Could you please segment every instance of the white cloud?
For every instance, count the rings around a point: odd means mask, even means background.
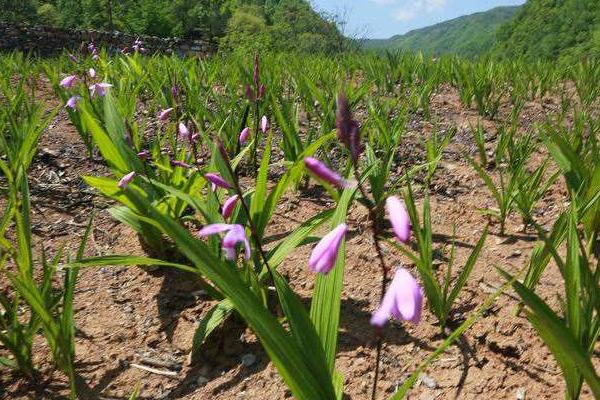
[[[394,17],[396,20],[404,22],[409,21],[415,18],[416,16],[416,11],[411,9],[399,9],[394,12]]]
[[[405,7],[396,9],[393,15],[396,20],[405,22],[414,19],[417,15],[425,13],[433,13],[442,10],[447,4],[447,0],[416,0],[410,4],[406,1]],[[384,1],[390,4],[397,2],[394,0],[370,0],[384,5]]]

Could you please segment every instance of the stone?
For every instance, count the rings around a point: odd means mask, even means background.
[[[256,363],[257,359],[256,355],[255,355],[251,353],[246,353],[248,354],[243,355],[241,359],[242,366],[249,367]]]
[[[424,384],[427,387],[431,389],[437,389],[439,386],[436,380],[435,380],[431,377],[425,374],[421,374],[419,378],[420,382]]]

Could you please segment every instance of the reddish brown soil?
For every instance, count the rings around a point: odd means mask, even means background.
[[[77,328],[77,371],[85,385],[80,398],[127,398],[139,382],[145,399],[279,399],[292,397],[254,336],[234,321],[228,324],[209,340],[198,363],[190,365],[188,357],[196,324],[214,302],[203,296],[194,277],[170,270],[147,271],[140,268],[103,268],[84,269],[79,278],[75,301],[75,317]],[[564,384],[557,364],[525,318],[513,315],[516,302],[510,292],[502,295],[458,344],[452,346],[427,369],[425,378],[410,392],[410,399],[516,399],[518,391],[525,390],[528,399],[562,399]],[[62,242],[74,250],[93,207],[97,213],[87,255],[143,253],[135,234],[114,222],[105,210],[109,202],[90,193],[82,183],[81,175],[106,173],[100,163],[89,161],[79,137],[62,111],[42,138],[41,150],[31,171],[36,248],[56,249]],[[468,127],[479,120],[475,111],[462,109],[455,89],[446,87],[433,97],[432,112],[443,127],[457,126],[458,131],[434,179],[431,208],[437,249],[449,248],[454,225],[458,240],[457,266],[462,264],[488,221],[476,209],[494,205],[492,198],[479,178],[460,156],[461,149],[474,150]],[[337,367],[346,377],[345,390],[348,399],[370,399],[375,351],[369,316],[379,301],[379,271],[362,208],[353,208],[349,217],[350,235],[347,251]],[[472,313],[503,282],[494,267],[499,266],[515,274],[522,271],[535,243],[535,236],[521,232],[520,218],[515,214],[510,217],[506,237],[499,237],[495,226],[452,316],[459,322]],[[386,329],[379,398],[386,398],[443,341],[434,317],[427,311],[420,326],[393,324]],[[0,397],[8,399],[65,399],[68,393],[65,377],[51,371],[46,349],[40,344],[37,358],[43,378],[33,384],[3,371],[0,381]],[[291,193],[278,208],[275,221],[268,229],[275,241],[306,219],[333,204],[303,192]],[[298,249],[280,268],[301,297],[310,300],[315,276],[306,269],[310,246]],[[542,224],[550,225],[564,206],[565,194],[560,183],[555,185],[541,203],[537,215]],[[405,159],[419,158],[420,136],[432,128],[417,117],[411,122],[400,152]],[[543,276],[538,292],[556,308],[561,289],[559,272],[551,265]],[[559,107],[550,101],[528,103],[522,115],[524,129]],[[156,368],[164,370],[182,365],[174,378],[136,369],[132,364],[148,364],[142,357],[150,357],[173,365]],[[397,266],[406,261],[389,245],[385,250],[389,265]],[[241,361],[246,354],[256,355],[256,362],[247,368]],[[491,135],[498,121],[482,121]],[[56,106],[55,98],[47,91],[46,104]],[[506,105],[499,120],[510,112]],[[592,398],[586,388],[582,398]]]

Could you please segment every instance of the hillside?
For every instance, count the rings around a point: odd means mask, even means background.
[[[510,6],[506,7],[498,7],[487,11],[460,17],[428,27],[411,31],[403,35],[398,35],[389,39],[379,40],[368,40],[364,46],[368,48],[389,49],[401,49],[417,51],[433,54],[442,54],[451,53],[466,56],[474,56],[484,53],[494,46],[496,39],[496,33],[501,26],[512,19],[521,6]]]
[[[504,56],[520,56],[528,58],[559,59],[568,61],[577,59],[582,56],[595,57],[600,56],[600,2],[596,0],[529,0],[516,17],[498,32],[498,43],[494,49],[495,53]]]
[[[219,43],[223,49],[259,51],[265,50],[315,52],[334,52],[342,50],[347,42],[340,33],[334,22],[315,11],[307,0],[204,0],[200,1],[180,0],[111,0],[107,1],[87,0],[15,0],[4,1],[0,0],[0,4],[5,6],[0,14],[0,21],[27,23],[68,28],[80,28],[110,31],[117,30],[122,32],[170,37],[200,38]]]

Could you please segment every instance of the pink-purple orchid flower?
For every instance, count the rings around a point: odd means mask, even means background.
[[[103,83],[96,83],[89,86],[91,96],[93,97],[96,94],[102,97],[106,95],[106,90],[114,85],[111,84],[102,82]]]
[[[338,255],[338,251],[343,239],[347,232],[347,225],[343,222],[322,238],[312,251],[309,261],[309,268],[314,272],[326,274],[333,268]]]
[[[248,140],[250,133],[250,128],[246,127],[241,132],[239,136],[239,140],[240,144],[245,144]]]
[[[226,189],[228,189],[232,186],[229,183],[218,174],[214,173],[207,173],[203,176],[211,183],[211,189],[213,192],[219,187]]]
[[[348,182],[335,172],[329,169],[325,164],[318,160],[312,157],[306,157],[304,160],[305,165],[308,170],[318,178],[338,188],[344,188],[349,186]]]
[[[222,215],[224,219],[228,219],[232,214],[236,206],[239,199],[239,195],[235,195],[230,197],[224,202],[222,209]]]
[[[386,201],[386,209],[388,213],[388,217],[391,223],[393,232],[399,241],[405,244],[409,242],[411,234],[411,224],[409,215],[403,202],[397,196],[389,196]]]
[[[59,85],[62,87],[67,88],[72,88],[75,84],[78,79],[79,78],[75,75],[70,75],[68,76],[67,76],[61,80]]]
[[[136,173],[137,172],[133,171],[120,178],[122,179],[118,182],[118,187],[121,189],[123,189],[133,180],[136,175]]]
[[[222,240],[222,246],[226,259],[232,261],[236,259],[236,246],[240,243],[244,246],[245,254],[244,256],[247,261],[251,255],[250,245],[243,226],[238,224],[231,224],[217,223],[208,225],[201,229],[198,233],[199,237],[204,237],[224,232],[228,232]]]
[[[170,115],[174,109],[175,108],[168,108],[160,111],[158,117],[160,121],[164,121],[168,120]]]
[[[261,119],[261,125],[260,125],[262,133],[265,134],[266,134],[269,128],[269,122],[266,116],[264,114]]]
[[[370,321],[371,325],[381,328],[387,323],[390,318],[401,320],[409,321],[415,324],[419,323],[423,304],[423,291],[419,284],[407,270],[403,268],[398,268],[379,308],[374,312]]]
[[[76,96],[78,95],[75,96],[71,96],[73,97],[69,98],[65,105],[65,106],[74,110],[75,109],[77,104],[80,99],[80,96]]]

